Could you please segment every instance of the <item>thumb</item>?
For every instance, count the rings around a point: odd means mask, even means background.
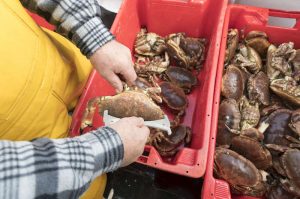
[[[104,76],[107,81],[118,91],[121,92],[123,90],[123,86],[121,81],[120,79],[114,72],[110,71]]]

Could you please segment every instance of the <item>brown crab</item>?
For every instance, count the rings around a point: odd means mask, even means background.
[[[241,130],[240,129],[241,115],[238,104],[234,99],[226,99],[222,101],[220,105],[219,112],[218,127],[217,140],[216,140],[218,145],[223,146],[223,145],[230,146],[233,135],[234,136],[233,132]]]
[[[289,125],[290,128],[299,136],[300,136],[300,109],[298,109],[294,111],[293,112],[291,116],[291,119]]]
[[[174,33],[172,34],[171,34],[166,37],[166,41],[167,51],[171,59],[172,60],[173,60],[180,66],[190,70],[195,69],[193,68],[198,69],[201,67],[201,64],[204,59],[205,43],[205,39],[200,39],[196,38],[186,37],[184,33]]]
[[[239,51],[240,52],[235,55],[234,62],[236,65],[254,74],[258,73],[261,70],[262,66],[262,61],[258,53],[252,48],[243,44],[240,44],[238,48]]]
[[[172,133],[173,134],[169,135],[165,132],[156,129],[152,129],[150,135],[148,139],[147,144],[155,147],[161,156],[165,157],[166,156],[171,156],[175,154],[179,149],[179,148],[182,144],[186,144],[190,143],[191,139],[191,128],[188,127],[183,125],[178,125],[180,126],[174,127],[172,129]]]
[[[174,121],[175,121],[175,124],[185,112],[185,110],[188,105],[188,100],[184,92],[181,88],[170,82],[162,82],[161,84],[160,82],[161,92],[161,96],[163,100],[167,105],[169,108],[177,112],[179,112],[178,113]]]
[[[249,128],[251,129],[242,131],[240,135],[238,136],[233,137],[232,140],[231,149],[248,159],[259,169],[265,170],[265,169],[269,168],[272,164],[272,158],[271,154],[267,148],[263,145],[262,146],[261,141],[263,137],[263,132],[261,132],[258,129],[254,130],[254,128]]]
[[[237,49],[239,40],[239,33],[237,29],[231,29],[228,31],[227,40],[227,45],[225,53],[225,63],[229,63],[235,55],[235,53]]]
[[[233,65],[229,65],[226,70],[225,73],[222,78],[222,84],[221,91],[222,95],[226,98],[231,98],[237,100],[238,100],[243,96],[245,85],[245,79],[244,72],[240,69],[237,67]]]
[[[168,54],[166,53],[165,52],[164,57],[158,56],[151,57],[146,57],[138,56],[134,66],[136,73],[140,76],[149,76],[149,74],[161,74],[166,71],[170,63]]]
[[[295,196],[296,196],[300,197],[300,170],[298,169],[300,162],[300,150],[296,149],[292,149],[288,147],[280,146],[276,146],[278,147],[273,147],[273,150],[277,150],[282,154],[279,158],[278,168],[275,170],[283,177],[280,177],[280,184],[284,190]]]
[[[266,66],[267,75],[271,81],[272,80],[273,80],[280,75],[280,71],[274,68],[273,67],[272,59],[273,59],[275,51],[277,50],[277,47],[275,45],[271,44],[268,49],[267,53],[267,57]]]
[[[263,72],[261,71],[256,74],[252,75],[249,77],[247,85],[248,94],[249,98],[252,103],[258,102],[260,104],[267,106],[270,104],[270,100],[269,81],[268,76]]]
[[[233,193],[252,196],[257,197],[263,196],[267,190],[267,186],[265,182],[266,180],[266,172],[260,171],[256,168],[254,164],[246,158],[231,150],[219,147],[217,147],[215,152],[214,159],[214,172],[216,176],[227,181],[229,184]]]
[[[266,195],[266,198],[269,199],[298,199],[300,198],[288,192],[284,189],[283,189],[281,185],[275,185],[277,186],[272,186],[271,188]]]
[[[97,97],[90,100],[86,109],[83,116],[81,127],[83,129],[88,126],[91,126],[94,114],[97,106],[99,109],[99,114],[103,115],[104,110],[108,110],[108,113],[113,116],[119,118],[136,116],[137,117],[141,117],[145,120],[154,120],[163,119],[164,113],[158,105],[156,105],[149,95],[147,89],[142,89],[135,87],[133,88],[125,86],[124,91],[113,96],[107,96]]]
[[[161,54],[165,51],[166,47],[165,42],[163,38],[156,34],[151,32],[147,33],[147,30],[143,28],[138,34],[137,37],[135,44],[135,52],[140,55],[147,56],[152,56],[150,57],[156,56]]]
[[[275,79],[271,81],[270,86],[271,90],[277,95],[291,103],[295,105],[300,106],[300,87],[296,81],[291,77],[287,76],[284,77],[286,78],[281,78]]]
[[[180,66],[188,69],[190,68],[189,63],[190,61],[188,56],[187,55],[180,46],[180,41],[184,34],[180,33],[172,34],[170,34],[166,39],[166,41],[167,51],[171,59],[172,60],[173,60]]]
[[[281,44],[277,49],[274,45],[269,46],[268,52],[267,67],[268,75],[271,80],[274,79],[280,74],[291,77],[292,75],[292,67],[291,63],[295,57],[296,55],[296,50],[292,47],[294,47],[294,43],[290,42],[289,43],[285,43]]]
[[[287,150],[281,157],[281,163],[286,174],[286,179],[281,179],[281,181],[280,181],[284,189],[293,194],[297,196],[300,196],[300,172],[299,168],[300,162],[300,151],[297,149],[289,149],[291,150]]]
[[[204,60],[205,50],[205,46],[206,40],[197,38],[187,37],[184,34],[184,36],[180,38],[180,46],[189,58],[189,64],[190,66],[194,66],[195,69],[200,69],[201,67],[201,65]]]
[[[192,87],[196,85],[198,81],[196,76],[191,72],[190,71],[180,67],[170,66],[165,72],[166,79],[180,87],[186,92],[184,93],[190,93]]]
[[[258,52],[261,57],[266,57],[267,51],[269,46],[271,45],[269,41],[268,42],[268,37],[266,33],[265,32],[259,31],[253,30],[255,31],[250,31],[245,38],[245,41],[247,45],[251,47],[257,52]]]
[[[288,146],[290,142],[286,140],[285,135],[288,135],[293,136],[293,132],[290,130],[289,125],[291,118],[292,111],[287,109],[279,109],[270,114],[268,118],[269,128],[265,131],[264,136],[264,143],[267,144],[277,144],[279,145]]]
[[[255,103],[255,105],[251,105],[248,100],[244,95],[241,99],[240,103],[241,121],[241,128],[242,130],[254,127],[256,127],[260,120],[260,114],[259,107],[258,103]]]

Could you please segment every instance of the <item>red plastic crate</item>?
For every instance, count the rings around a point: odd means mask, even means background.
[[[227,0],[222,1],[194,0],[125,0],[122,5],[113,25],[111,31],[116,37],[116,39],[128,47],[133,51],[133,47],[136,36],[141,27],[146,27],[149,31],[157,33],[163,36],[176,32],[186,32],[188,36],[197,37],[203,37],[208,40],[205,64],[198,77],[200,83],[189,96],[189,105],[182,123],[188,126],[192,127],[192,141],[189,147],[182,148],[173,159],[162,159],[154,147],[146,146],[144,155],[139,158],[137,162],[159,169],[178,174],[196,178],[203,176],[206,168],[211,122],[212,103],[216,72],[224,18],[227,4]],[[70,131],[70,136],[75,136],[79,135],[80,124],[83,112],[89,99],[97,96],[110,95],[114,94],[112,87],[94,71],[93,71],[87,83],[84,91],[73,115],[73,121]],[[101,116],[96,114],[93,121],[96,127],[103,125]]]
[[[227,33],[229,28],[236,28],[239,30],[245,30],[245,35],[252,30],[258,30],[265,31],[269,36],[271,43],[278,44],[285,42],[291,41],[295,42],[295,48],[300,48],[300,12],[289,12],[252,7],[236,5],[232,5],[228,7],[223,28],[223,33],[219,60],[214,94],[213,109],[209,151],[207,166],[204,182],[202,189],[202,198],[207,199],[250,199],[254,197],[231,195],[228,183],[214,178],[213,173],[214,155],[216,138],[220,98],[221,85],[226,45]],[[268,25],[268,20],[270,16],[276,17],[297,19],[294,27],[290,28],[273,26]]]

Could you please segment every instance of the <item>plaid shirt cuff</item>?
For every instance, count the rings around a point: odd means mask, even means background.
[[[102,128],[101,128],[84,135],[84,138],[89,142],[95,157],[95,163],[94,178],[100,175],[100,174],[110,172],[115,170],[119,168],[120,167],[124,157],[124,150],[122,141],[120,137],[117,132],[113,129],[109,127],[104,127]]]
[[[89,20],[82,25],[82,26],[77,29],[72,39],[72,40],[81,51],[81,52],[89,58],[94,52],[104,45],[110,41],[114,39],[114,37],[104,25],[99,17],[94,17]]]

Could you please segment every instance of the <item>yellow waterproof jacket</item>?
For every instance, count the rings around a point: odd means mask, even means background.
[[[40,137],[57,138],[63,138],[68,136],[68,131],[71,121],[71,117],[67,112],[74,107],[79,96],[92,68],[90,63],[73,44],[63,37],[51,31],[40,28],[26,12],[18,0],[0,0],[0,7],[0,93],[0,139],[17,140],[29,140]],[[83,198],[101,198],[106,182],[106,176],[98,177],[92,185],[93,189],[88,191]]]

